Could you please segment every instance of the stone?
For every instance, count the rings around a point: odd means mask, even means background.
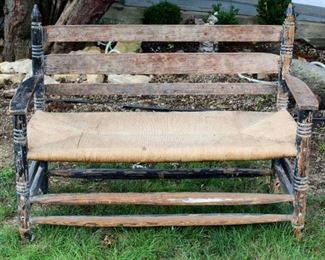
[[[57,81],[51,77],[47,75],[45,75],[44,78],[44,83],[45,85],[50,84],[58,84],[61,83]],[[32,77],[32,73],[28,73],[23,80],[24,81],[31,77]]]
[[[305,61],[301,60],[294,59],[292,63],[291,69],[291,73],[305,82],[312,90],[316,95],[318,95],[321,100],[320,104],[320,108],[324,108],[325,106],[325,69],[315,65],[313,65]]]
[[[44,83],[45,85],[52,84],[59,84],[61,83],[57,81],[51,77],[47,75],[45,75],[44,78]]]
[[[78,74],[56,74],[52,76],[54,80],[58,81],[59,82],[65,83],[66,82],[78,82],[78,81],[80,77],[80,75]]]
[[[32,61],[29,59],[21,59],[23,60],[19,60],[12,62],[4,62],[0,63],[0,72],[6,74],[15,74],[13,73],[27,74],[32,71]]]
[[[130,53],[139,52],[139,51],[141,48],[141,42],[137,41],[134,41],[130,42],[117,42],[116,46],[115,46],[111,52],[124,53]]]
[[[6,85],[17,84],[21,83],[25,76],[24,74],[0,74],[0,85]]]
[[[87,83],[92,84],[96,84],[105,82],[104,81],[104,75],[100,74],[88,74],[87,77]]]
[[[83,50],[73,51],[72,51],[68,54],[86,54],[84,53],[93,54],[98,54],[102,53],[100,48],[96,46],[89,46],[85,47]]]
[[[150,76],[142,75],[123,75],[109,74],[111,75],[107,75],[108,82],[113,83],[120,84],[127,83],[132,84],[145,83],[149,83],[151,79],[151,77]]]

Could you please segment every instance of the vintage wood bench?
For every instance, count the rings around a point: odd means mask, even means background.
[[[35,4],[32,16],[32,46],[33,76],[20,85],[11,103],[14,127],[13,131],[18,202],[18,220],[22,237],[31,238],[31,224],[68,225],[102,227],[229,225],[291,221],[296,235],[300,234],[303,227],[306,209],[306,194],[308,183],[310,140],[312,132],[312,112],[318,108],[318,103],[310,89],[303,82],[288,73],[292,57],[295,27],[293,8],[289,6],[284,26],[254,25],[208,26],[204,25],[102,25],[42,26],[40,12]],[[227,111],[184,112],[169,112],[50,113],[44,111],[47,95],[107,95],[134,95],[257,95],[272,94],[277,95],[277,111],[271,112]],[[50,174],[58,176],[87,178],[126,179],[240,177],[277,176],[284,190],[284,194],[184,192],[168,193],[118,193],[48,194],[48,178]],[[266,53],[150,53],[128,54],[56,54],[43,56],[43,42],[88,42],[94,41],[200,42],[205,41],[234,42],[281,42],[281,55]],[[245,205],[268,204],[281,202],[292,203],[293,214],[204,214],[170,215],[84,216],[30,216],[32,204],[91,205],[95,204],[178,205]],[[119,74],[192,74],[279,73],[278,85],[251,83],[218,83],[128,84],[68,84],[44,85],[44,74],[57,74],[61,73],[100,74],[114,73]],[[48,171],[48,162],[77,162],[108,163],[221,161],[226,160],[272,160],[272,169],[261,170],[251,169],[207,169],[187,171],[183,170],[119,170],[109,169],[79,170],[77,169]],[[297,123],[287,111],[289,94],[293,96],[299,111]],[[33,98],[35,111],[28,123],[26,115],[31,99]],[[288,158],[296,158],[293,166]]]

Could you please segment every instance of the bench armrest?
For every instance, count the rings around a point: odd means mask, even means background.
[[[34,76],[22,82],[18,87],[14,96],[11,101],[10,106],[10,113],[15,115],[20,114],[26,114],[29,105],[37,86],[40,82],[40,77],[36,77]]]
[[[319,103],[316,97],[309,87],[301,80],[291,75],[286,75],[285,78],[285,82],[289,90],[293,96],[299,109],[302,110],[318,110],[319,104]]]

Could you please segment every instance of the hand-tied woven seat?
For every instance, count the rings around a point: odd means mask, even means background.
[[[221,225],[232,225],[291,221],[296,236],[300,235],[304,225],[313,111],[318,109],[318,101],[305,83],[290,75],[290,64],[292,59],[295,28],[293,7],[289,5],[284,26],[274,25],[67,25],[42,26],[40,13],[36,4],[32,16],[32,45],[33,75],[19,86],[10,106],[13,117],[13,133],[15,157],[18,218],[21,237],[31,239],[31,224],[44,224],[101,227],[131,227]],[[47,100],[50,95],[57,102],[62,102],[61,97],[82,97],[104,96],[109,97],[113,95],[134,96],[192,96],[194,101],[197,96],[208,96],[216,99],[220,96],[243,95],[276,95],[276,107],[270,112],[204,110],[177,112],[70,112],[66,113],[52,112]],[[90,180],[116,180],[187,179],[271,177],[271,187],[277,188],[280,182],[284,194],[219,192],[132,192],[132,181],[126,186],[127,192],[91,193],[48,193],[48,177],[80,178]],[[203,45],[207,42],[281,42],[280,54],[259,52],[171,53],[97,53],[43,54],[43,42],[99,42],[109,42],[197,42]],[[137,215],[90,216],[33,216],[31,209],[34,204],[49,205],[126,205],[195,206],[224,206],[274,204],[275,203],[292,203],[293,211],[289,214],[265,214],[225,213],[146,215],[144,211]],[[71,83],[45,84],[44,75],[65,74],[78,74],[202,75],[213,74],[278,74],[277,84],[269,83],[215,82],[189,83],[185,82],[131,83]],[[215,163],[204,163],[205,169],[192,168],[195,164],[154,164],[164,162],[240,161],[240,160],[270,160],[268,169],[259,169],[267,164],[263,162],[259,168],[217,168]],[[297,117],[293,117],[287,110],[290,94],[296,102]],[[32,98],[35,111],[30,120],[27,114]],[[87,169],[92,164],[101,164],[99,168]],[[109,163],[117,163],[117,167],[108,169]],[[51,162],[65,162],[62,170],[60,165]],[[227,166],[234,164],[220,163]]]
[[[29,146],[28,155],[29,160],[55,161],[104,162],[159,162],[182,161],[241,160],[270,159],[295,156],[297,152],[295,144],[296,128],[296,123],[287,111],[272,112],[268,113],[258,112],[223,111],[209,112],[192,112],[188,113],[178,112],[163,113],[147,112],[70,113],[50,113],[38,111],[33,116],[28,125],[28,142]]]

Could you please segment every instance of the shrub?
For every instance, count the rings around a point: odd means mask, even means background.
[[[292,1],[288,0],[259,0],[257,8],[257,13],[258,13],[257,17],[260,24],[281,24],[284,22],[286,15],[285,15],[288,4]]]
[[[176,5],[165,1],[163,2],[158,3],[160,4],[153,5],[145,10],[144,12],[144,16],[143,23],[146,24],[179,24],[181,21],[181,8]]]
[[[213,13],[217,13],[216,17],[218,18],[218,24],[237,24],[239,23],[237,17],[235,17],[239,14],[239,10],[238,8],[234,8],[232,5],[229,11],[227,11],[223,8],[221,3],[217,3],[219,4],[213,5]]]

